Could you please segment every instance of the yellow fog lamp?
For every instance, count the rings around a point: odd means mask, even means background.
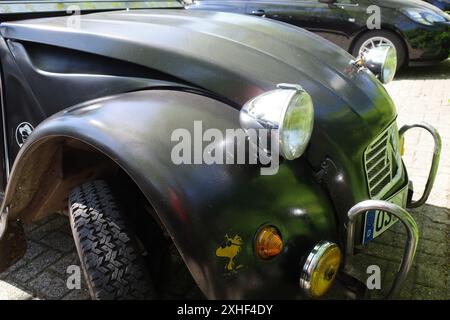
[[[324,241],[320,241],[309,254],[303,267],[300,277],[300,286],[307,295],[313,298],[318,298],[324,295],[329,289],[333,283],[340,266],[341,256],[341,252],[338,246],[332,242]]]

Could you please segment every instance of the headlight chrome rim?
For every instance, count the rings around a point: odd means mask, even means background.
[[[241,110],[240,115],[240,122],[241,126],[244,130],[253,129],[276,129],[279,146],[279,151],[286,160],[293,160],[300,157],[305,151],[309,143],[312,133],[314,122],[314,109],[311,96],[299,85],[293,84],[282,83],[277,85],[277,89],[263,93],[257,96],[246,103]],[[298,130],[300,144],[296,146],[288,145],[290,137],[286,135],[287,130],[286,126],[290,119],[287,116],[292,108],[291,115],[297,112],[297,116],[300,109],[304,109],[300,123],[293,123],[298,125],[293,131]],[[268,100],[278,97],[270,111],[266,106],[261,107],[255,104],[263,100]],[[301,104],[295,105],[296,101],[306,101],[306,104]],[[300,124],[304,125],[299,127]]]
[[[381,45],[367,51],[363,56],[364,64],[370,71],[379,77],[379,79],[382,83],[386,84],[392,81],[395,75],[397,67],[397,53],[395,47],[388,45]]]
[[[340,257],[342,257],[339,247],[335,243],[327,241],[321,241],[316,244],[309,254],[302,268],[299,281],[299,285],[300,287],[306,295],[312,298],[317,298],[325,294],[329,289],[332,285],[335,279],[338,269],[333,276],[329,286],[327,287],[325,292],[321,295],[316,295],[312,293],[312,289],[313,276],[323,258],[327,252],[327,251],[335,249],[339,250]]]

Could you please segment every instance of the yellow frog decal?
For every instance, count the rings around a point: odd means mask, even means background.
[[[220,247],[216,248],[216,257],[223,257],[228,258],[228,262],[226,263],[225,268],[228,271],[234,271],[244,266],[241,265],[236,266],[235,259],[239,253],[241,249],[243,242],[241,236],[236,235],[232,238],[225,234],[225,240]]]

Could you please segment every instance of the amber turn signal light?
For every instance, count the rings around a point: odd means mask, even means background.
[[[283,242],[281,236],[279,232],[275,227],[271,226],[266,226],[261,229],[257,235],[256,240],[256,252],[259,257],[266,260],[274,257],[281,253],[283,246]]]

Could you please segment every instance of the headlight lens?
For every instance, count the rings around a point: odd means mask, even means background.
[[[439,14],[430,10],[417,8],[406,8],[400,10],[411,19],[414,21],[424,25],[432,25],[437,22],[445,22],[446,20],[450,20],[450,16],[442,11],[442,15]]]
[[[240,117],[241,128],[247,129],[277,129],[279,137],[279,149],[283,157],[288,160],[292,160],[301,156],[304,152],[309,142],[312,132],[314,120],[314,112],[312,100],[309,94],[299,86],[287,84],[280,84],[276,90],[269,91],[254,98],[245,104],[241,110]]]
[[[394,77],[396,72],[397,66],[397,54],[395,48],[391,47],[389,47],[386,54],[384,64],[382,68],[382,78],[381,78],[383,83],[388,83],[393,80]]]
[[[318,298],[324,295],[329,289],[333,283],[340,266],[341,256],[341,252],[338,246],[332,242],[324,241],[320,241],[309,254],[303,267],[300,278],[300,286],[309,297]]]
[[[378,75],[381,82],[385,84],[393,80],[397,67],[397,54],[395,48],[391,46],[386,45],[382,45],[371,49],[366,52],[363,57],[364,63],[368,69],[372,71],[374,74]]]
[[[280,146],[284,156],[286,159],[291,160],[300,157],[304,152],[308,144],[311,135],[313,124],[313,104],[310,95],[303,91],[302,92],[295,94],[292,98],[286,110],[280,131]]]

